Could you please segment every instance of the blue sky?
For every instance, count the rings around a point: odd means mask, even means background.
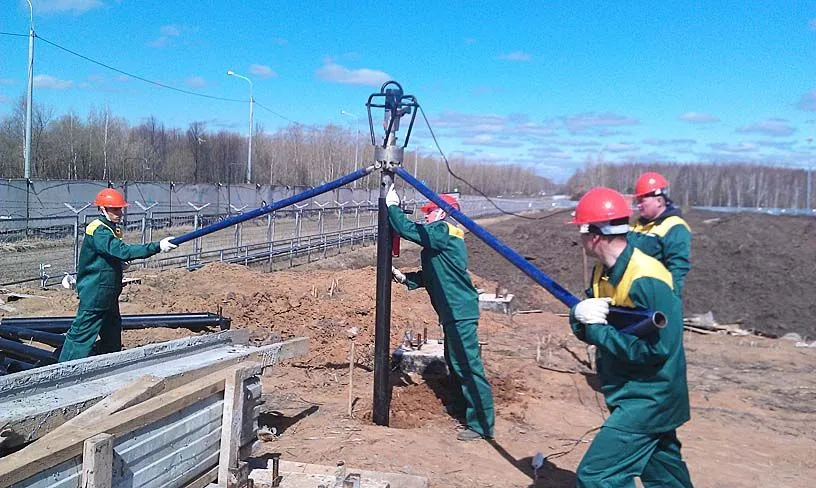
[[[816,153],[808,139],[816,137],[816,1],[692,1],[546,2],[542,1],[286,2],[271,1],[33,0],[35,32],[44,39],[124,71],[182,89],[211,96],[248,100],[248,83],[225,74],[230,69],[253,79],[255,100],[285,118],[257,106],[255,120],[271,132],[294,121],[305,124],[334,124],[367,131],[364,102],[387,79],[397,79],[422,105],[446,153],[535,166],[540,174],[562,181],[587,160],[622,161],[746,161],[807,167]],[[209,130],[227,128],[246,133],[247,103],[210,100],[157,87],[86,62],[37,39],[35,46],[35,101],[53,107],[57,116],[72,110],[82,117],[104,106],[135,124],[152,114],[169,126],[186,127],[190,121],[205,121]],[[25,92],[27,38],[0,35],[0,115],[9,114],[16,99]],[[27,33],[28,4],[17,0],[0,0],[0,32]],[[420,120],[410,146],[429,153],[431,141]],[[356,115],[359,120],[341,115],[342,110]]]

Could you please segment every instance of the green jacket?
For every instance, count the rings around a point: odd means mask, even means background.
[[[87,225],[77,267],[77,290],[80,302],[79,310],[109,310],[115,306],[122,289],[123,261],[149,257],[160,252],[159,242],[129,245],[122,242],[120,229],[107,219],[101,216]]]
[[[660,311],[666,315],[668,322],[666,327],[642,338],[618,332],[614,327],[605,324],[585,325],[575,319],[573,306],[570,315],[570,322],[575,335],[582,341],[597,346],[596,363],[602,391],[611,413],[605,425],[624,431],[635,433],[659,433],[673,430],[690,419],[690,412],[683,341],[682,307],[679,298],[672,292],[671,275],[660,263],[629,244],[610,269],[597,264],[593,274],[593,287],[586,293],[592,297],[612,297],[612,305]]]
[[[691,253],[691,232],[690,228],[683,218],[680,210],[671,204],[662,214],[655,219],[650,221],[640,218],[627,237],[630,243],[648,255],[660,261],[672,275],[675,293],[678,297],[682,297],[685,278],[691,267],[690,261]]]
[[[403,238],[422,246],[421,257],[422,268],[419,272],[406,273],[408,289],[425,287],[430,297],[432,305],[439,316],[441,323],[447,325],[456,321],[475,319],[479,318],[478,294],[467,272],[467,253],[464,241],[464,234],[462,230],[444,221],[440,221],[424,225],[419,225],[409,220],[398,206],[390,206],[388,210],[390,223],[395,231]]]

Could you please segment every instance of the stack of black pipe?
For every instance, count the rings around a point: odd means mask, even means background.
[[[75,317],[20,317],[22,318],[0,318],[0,375],[26,370],[41,366],[56,363],[57,355],[65,340],[65,334],[69,329]],[[186,328],[196,332],[215,327],[225,330],[230,328],[231,320],[219,314],[208,313],[148,314],[122,316],[122,327],[126,330],[141,329],[157,327],[176,328]],[[23,343],[24,341],[33,341],[55,347],[54,352]]]

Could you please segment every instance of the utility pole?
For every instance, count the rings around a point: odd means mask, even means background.
[[[31,177],[31,143],[32,121],[33,87],[33,59],[34,39],[35,35],[33,21],[33,8],[30,0],[27,0],[29,6],[30,12],[29,46],[28,53],[28,75],[27,88],[26,109],[25,132],[24,161],[24,178],[28,181]]]

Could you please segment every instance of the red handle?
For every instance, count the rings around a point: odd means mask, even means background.
[[[392,229],[392,256],[395,257],[399,257],[400,253],[400,235],[395,232]]]

